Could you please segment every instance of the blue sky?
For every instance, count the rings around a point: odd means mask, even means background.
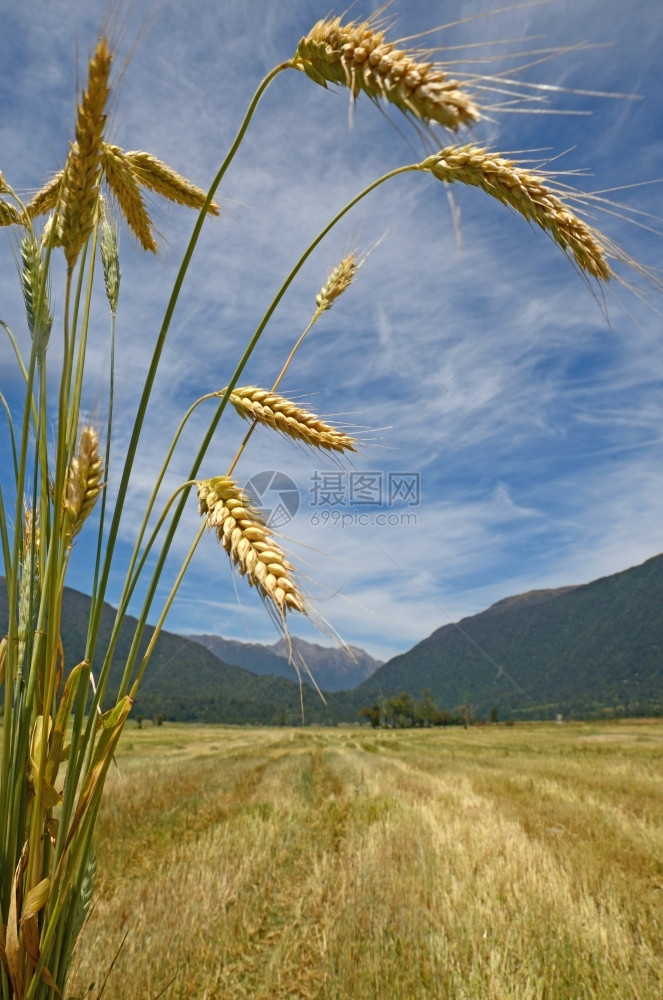
[[[366,259],[354,285],[317,324],[281,387],[317,412],[355,429],[362,447],[350,463],[312,454],[266,431],[256,433],[236,472],[242,483],[265,470],[287,474],[300,492],[299,511],[279,532],[311,603],[344,639],[384,659],[404,650],[434,630],[518,591],[583,582],[627,568],[663,551],[663,343],[660,335],[662,296],[625,270],[619,272],[636,290],[618,284],[602,293],[587,286],[549,239],[474,189],[448,191],[430,177],[409,174],[378,190],[338,227],[311,258],[283,301],[241,381],[269,386],[314,308],[315,296],[331,268],[353,247]],[[63,163],[72,133],[76,97],[99,26],[106,21],[116,53],[110,137],[126,149],[146,149],[205,187],[211,181],[263,73],[293,53],[298,40],[329,8],[327,0],[141,2],[112,13],[97,0],[29,0],[3,7],[0,43],[0,168],[16,190],[29,194]],[[122,528],[122,544],[108,597],[118,597],[124,558],[165,450],[184,411],[196,397],[224,386],[242,349],[292,264],[333,213],[381,172],[426,156],[429,147],[398,113],[383,114],[363,96],[351,110],[347,90],[324,90],[303,75],[289,71],[272,84],[219,194],[221,217],[207,224],[175,315]],[[620,203],[614,212],[592,214],[590,221],[646,266],[659,266],[662,194],[663,143],[660,74],[663,22],[655,0],[552,0],[482,16],[499,5],[487,0],[402,1],[388,9],[391,39],[462,21],[425,38],[419,44],[445,46],[438,57],[460,73],[504,74],[552,88],[525,91],[573,114],[486,112],[484,121],[459,141],[478,141],[576,175],[562,180]],[[119,311],[115,443],[118,460],[127,441],[144,372],[194,216],[155,198],[149,205],[161,235],[159,257],[145,257],[126,230],[121,236],[122,282]],[[278,637],[258,598],[232,575],[219,545],[205,538],[167,622],[169,629],[272,642]],[[104,419],[108,323],[100,294],[91,352],[86,406],[93,418]],[[0,316],[26,342],[10,239],[0,239]],[[167,479],[165,496],[183,480],[212,410],[202,410],[188,425]],[[246,426],[229,413],[209,453],[204,474],[223,475]],[[162,600],[199,524],[193,497],[158,598]],[[68,583],[89,590],[89,547],[82,535]],[[0,343],[2,390],[16,403],[18,382],[6,341]],[[292,617],[291,632],[327,643],[310,622]],[[637,94],[641,99],[597,97],[573,91]],[[494,83],[481,96],[487,106],[500,102]],[[359,18],[379,6],[369,1],[352,9]],[[57,312],[62,306],[57,277],[53,286]],[[440,131],[433,145],[455,141]],[[542,62],[544,50],[566,50]]]

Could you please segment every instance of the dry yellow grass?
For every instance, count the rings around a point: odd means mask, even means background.
[[[663,975],[663,802],[660,796],[663,725],[606,727],[535,725],[446,731],[284,730],[167,727],[129,730],[118,755],[119,773],[111,777],[99,838],[100,891],[80,948],[70,993],[78,997],[92,981],[100,982],[125,932],[129,935],[107,986],[115,1000],[153,996],[176,975],[167,995],[178,1000],[305,998],[352,1000],[552,1000],[656,997]]]

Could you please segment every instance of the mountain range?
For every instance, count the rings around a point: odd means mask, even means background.
[[[634,568],[583,585],[531,592],[501,600],[483,612],[437,630],[408,651],[389,660],[352,693],[366,702],[401,688],[417,694],[426,687],[440,706],[449,707],[469,703],[481,715],[496,707],[500,716],[551,717],[559,713],[581,715],[663,711],[663,555],[659,555]]]
[[[584,717],[663,712],[663,554],[635,567],[584,585],[533,591],[501,600],[483,612],[439,628],[409,650],[379,665],[361,650],[354,649],[355,662],[339,651],[296,641],[325,695],[324,701],[308,682],[299,686],[285,656],[285,646],[238,643],[213,636],[187,637],[164,632],[159,637],[132,715],[204,722],[298,723],[303,707],[307,721],[332,724],[341,721],[356,721],[359,709],[408,691],[415,699],[428,690],[439,708],[454,712],[462,705],[479,718],[497,712],[500,718],[551,718],[558,714]],[[61,631],[67,669],[82,659],[90,599],[77,591],[65,589]],[[125,619],[112,665],[110,690],[117,684],[133,637],[136,619]],[[98,648],[105,649],[116,612],[104,604]],[[4,582],[0,577],[0,635],[6,627],[7,609]],[[153,631],[147,628],[143,648]]]
[[[324,646],[306,641],[298,637],[292,637],[291,643],[295,661],[303,678],[307,678],[307,668],[315,679],[315,683],[324,691],[329,692],[351,689],[369,677],[381,664],[362,649],[352,646],[343,648]],[[282,638],[278,642],[268,645],[225,639],[219,635],[191,634],[187,638],[204,646],[216,656],[227,663],[242,667],[258,675],[275,675],[298,681],[297,670],[290,655],[286,641]]]

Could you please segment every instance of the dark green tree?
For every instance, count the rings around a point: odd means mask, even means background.
[[[386,723],[392,727],[405,728],[414,725],[415,717],[415,711],[414,700],[409,692],[403,691],[399,695],[388,698],[385,707]]]
[[[415,725],[428,727],[433,725],[433,718],[438,710],[433,696],[429,688],[425,688],[422,692],[422,697],[415,703],[414,710],[414,721]]]
[[[364,718],[368,720],[374,730],[380,726],[381,716],[381,712],[379,703],[375,702],[371,707],[362,707],[357,713],[360,718]]]

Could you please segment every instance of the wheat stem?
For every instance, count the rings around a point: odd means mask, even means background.
[[[114,512],[109,531],[105,561],[101,573],[98,596],[90,615],[94,623],[85,658],[92,659],[103,601],[109,577],[112,558],[129,481],[141,432],[159,364],[179,295],[201,232],[205,218],[212,204],[214,195],[238,150],[265,90],[280,72],[291,67],[291,62],[281,64],[268,73],[256,90],[234,140],[211,185],[204,203],[201,208],[175,280],[146,376],[118,489]],[[121,686],[121,694],[126,693],[125,678],[130,675],[162,569],[187,500],[185,495],[179,504],[164,542],[145,597]],[[107,681],[110,659],[106,653],[94,699],[94,712],[102,697]],[[195,478],[202,456],[199,452],[190,480]],[[113,632],[116,637],[119,630],[117,617]]]

